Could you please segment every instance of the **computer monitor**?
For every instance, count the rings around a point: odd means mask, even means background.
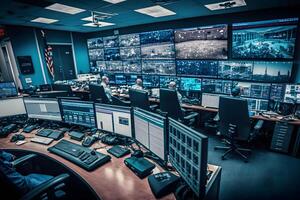
[[[202,92],[210,93],[225,94],[231,94],[232,85],[232,81],[228,80],[212,79],[202,79]]]
[[[2,82],[4,83],[0,83],[0,98],[7,97],[19,96],[18,95],[18,93],[14,82]]]
[[[199,78],[192,78],[182,77],[180,80],[180,90],[185,91],[195,91],[200,92],[201,90],[201,79]]]
[[[269,106],[269,101],[267,100],[262,99],[250,98],[243,98],[247,100],[248,104],[248,110],[251,111],[267,111]]]
[[[61,111],[64,122],[67,123],[71,124],[80,125],[93,128],[96,126],[95,119],[94,104],[91,102],[78,101],[74,100],[61,99]]]
[[[130,85],[131,86],[135,84],[137,79],[139,78],[142,79],[142,77],[138,75],[126,75],[126,81],[127,85]]]
[[[165,161],[167,161],[167,144],[166,122],[166,118],[160,115],[143,110],[138,108],[134,108],[134,131],[135,135],[134,136],[135,140],[161,159]]]
[[[59,104],[57,99],[52,98],[24,98],[24,102],[27,112],[29,118],[39,119],[46,120],[58,121],[62,121],[62,119]]]
[[[0,99],[0,118],[5,117],[15,116],[18,115],[22,115],[26,114],[26,111],[22,96],[19,98],[12,98]]]
[[[203,107],[214,108],[219,108],[219,103],[220,95],[216,94],[204,93],[202,93],[202,99],[201,104]]]
[[[124,74],[116,74],[115,77],[115,84],[118,85],[126,85],[126,78]]]
[[[159,76],[153,75],[143,75],[142,77],[143,83],[143,87],[148,88],[152,88],[159,87]]]
[[[100,130],[128,137],[132,137],[132,123],[131,112],[131,108],[127,107],[113,105],[99,104],[95,104],[96,119],[97,127]]]
[[[285,89],[284,102],[287,103],[300,103],[300,84],[287,84]]]
[[[172,81],[176,82],[177,83],[176,85],[178,88],[178,82],[179,82],[177,77],[175,76],[160,76],[160,84],[159,82],[160,88],[168,88],[169,83]]]
[[[190,128],[175,120],[169,118],[169,123],[168,127],[169,133],[169,160],[172,165],[196,195],[197,195],[198,199],[202,199],[205,195],[206,191],[205,190],[207,182],[207,172],[208,142],[208,138],[202,134]]]
[[[245,97],[256,98],[269,99],[270,90],[271,88],[271,84],[262,83],[240,82],[235,82],[234,81],[233,86],[239,86],[242,88],[241,91],[241,96]]]
[[[284,97],[285,91],[285,84],[272,84],[271,86],[270,95],[270,99],[276,101],[282,102]]]

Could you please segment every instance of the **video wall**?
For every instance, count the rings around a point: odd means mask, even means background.
[[[163,75],[202,78],[215,78],[222,79],[274,83],[286,83],[290,82],[293,65],[298,18],[282,19],[232,24],[232,32],[228,32],[228,25],[224,24],[192,28],[163,30],[123,35],[118,35],[88,39],[88,44],[91,73],[122,74],[145,75]],[[228,40],[228,34],[232,34],[231,40]]]

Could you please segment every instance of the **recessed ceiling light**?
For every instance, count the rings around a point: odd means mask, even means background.
[[[31,20],[31,22],[35,22],[42,23],[50,24],[59,21],[55,19],[51,19],[42,17],[38,17],[38,18]]]
[[[57,3],[55,3],[47,7],[45,7],[45,9],[51,10],[64,13],[71,14],[75,14],[80,13],[85,11],[86,10],[74,7],[61,4]]]
[[[135,10],[137,12],[148,15],[154,17],[162,17],[166,16],[175,15],[176,13],[161,6],[157,5],[155,6],[153,6],[139,9]]]
[[[93,17],[91,16],[83,18],[80,20],[87,21],[93,21]]]
[[[233,0],[229,1],[221,2],[218,3],[208,4],[204,6],[211,10],[218,10],[231,8],[236,7],[246,6],[246,4],[245,0]]]
[[[101,22],[98,22],[98,24],[92,23],[83,24],[83,26],[96,27],[102,27],[116,25],[113,23],[103,22],[99,21]]]
[[[113,4],[115,4],[126,1],[127,0],[102,0]]]

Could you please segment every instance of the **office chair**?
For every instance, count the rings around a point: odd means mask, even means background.
[[[216,146],[215,150],[221,149],[227,151],[220,157],[224,160],[227,155],[234,152],[244,159],[245,162],[248,162],[248,157],[242,152],[246,152],[250,153],[251,151],[250,149],[242,148],[238,147],[237,142],[241,141],[248,142],[254,139],[254,138],[262,127],[264,121],[260,120],[258,121],[254,128],[254,131],[251,130],[251,123],[249,115],[248,106],[247,100],[238,98],[230,97],[222,97],[221,95],[219,105],[219,119],[220,117],[219,125],[219,129],[222,136],[223,134],[227,146]]]
[[[0,180],[1,196],[5,194],[9,195],[9,199],[19,199],[23,200],[40,199],[66,199],[66,193],[62,191],[62,187],[65,187],[67,182],[68,181],[70,177],[68,174],[64,173],[54,177],[48,181],[45,182],[36,187],[28,192],[24,195],[19,190],[6,176],[0,169]],[[30,154],[23,156],[14,161],[14,167],[17,168],[23,165],[27,162],[29,162],[38,155],[35,154]]]
[[[159,106],[155,105],[150,105],[149,96],[148,98],[148,93],[146,91],[140,90],[129,89],[129,97],[131,104],[132,107],[136,107],[149,111],[153,111]]]
[[[67,92],[69,96],[73,96],[73,94],[72,90],[71,85],[61,84],[53,84],[52,86],[52,90],[55,91],[65,91]]]
[[[91,84],[89,85],[90,95],[91,95],[90,98],[91,101],[97,102],[105,104],[111,104],[111,102],[107,96],[104,89],[102,85],[95,84]]]
[[[188,112],[181,108],[176,90],[160,88],[160,109],[162,112],[166,112],[168,115],[170,117],[176,120],[180,121],[189,126],[194,125],[192,124],[196,121],[196,117],[198,116],[198,113],[194,112]]]
[[[120,98],[113,96],[111,97],[112,101],[113,106],[114,105],[125,106],[130,107],[131,106],[130,102],[121,100]]]

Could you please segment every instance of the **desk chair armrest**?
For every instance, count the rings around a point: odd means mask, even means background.
[[[254,125],[254,130],[257,131],[259,131],[262,127],[264,123],[264,121],[262,120],[258,120],[255,126]]]
[[[190,120],[198,116],[200,114],[193,112],[188,115],[184,117],[184,120]]]
[[[22,197],[21,200],[25,200],[38,199],[38,196],[44,194],[42,193],[53,192],[54,194],[56,187],[65,182],[70,177],[69,174],[64,174],[66,173],[59,175],[40,185],[33,189]]]
[[[155,105],[150,105],[150,109],[152,110],[156,110],[158,107],[158,105],[154,104]]]
[[[19,166],[25,162],[26,162],[38,156],[35,154],[29,154],[24,156],[23,156],[13,161],[13,165],[14,167],[18,167]]]

